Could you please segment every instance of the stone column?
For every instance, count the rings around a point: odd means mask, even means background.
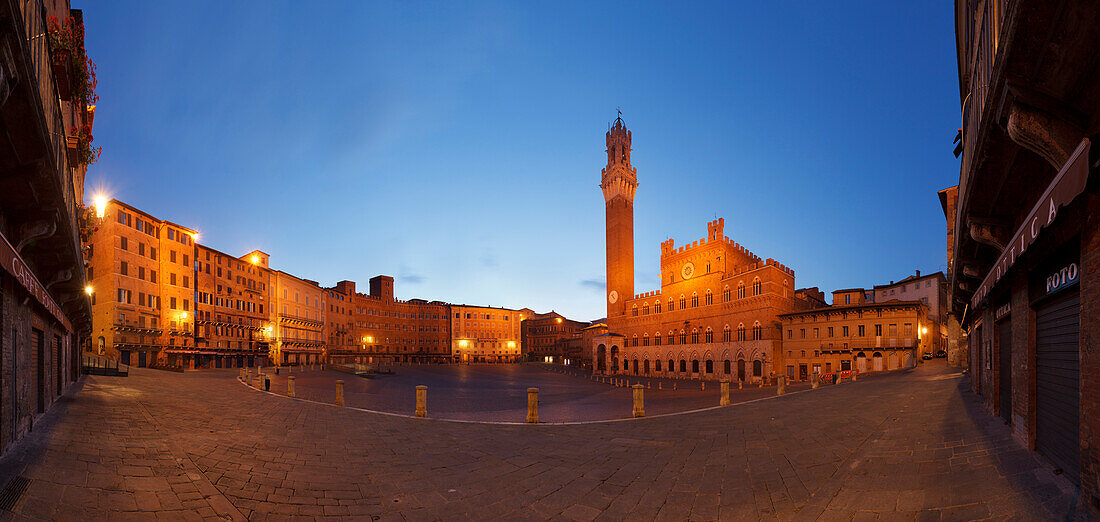
[[[336,395],[335,404],[338,406],[344,406],[344,380],[336,380]]]
[[[416,388],[416,402],[415,417],[426,417],[427,385],[418,385]]]
[[[786,391],[785,389],[786,385],[786,380],[785,376],[781,375],[777,377],[777,395],[784,395]]]
[[[643,397],[644,391],[642,385],[633,385],[633,417],[643,417],[645,416],[643,403],[644,399]]]
[[[730,380],[722,380],[720,383],[721,392],[720,403],[721,406],[729,405],[730,403],[729,393],[730,393]]]
[[[528,388],[527,391],[528,396],[527,407],[527,412],[526,423],[539,423],[538,414],[538,388]]]
[[[292,398],[296,396],[295,393],[295,377],[291,376],[288,376],[288,397]]]

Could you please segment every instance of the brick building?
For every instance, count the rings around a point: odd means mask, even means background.
[[[521,342],[524,358],[530,361],[540,361],[562,363],[566,359],[578,362],[582,359],[587,359],[588,351],[581,343],[582,332],[592,323],[572,320],[552,311],[544,314],[530,313],[521,314]]]
[[[192,229],[154,216],[117,200],[110,200],[104,205],[102,221],[87,239],[87,277],[92,293],[93,316],[91,338],[93,352],[119,361],[123,364],[145,367],[155,362],[178,362],[197,352],[192,327],[194,319],[195,276],[192,264],[196,249],[195,237],[197,233]]]
[[[271,273],[268,254],[257,250],[236,258],[199,243],[196,247],[195,276],[198,285],[195,296],[195,347],[192,353],[174,350],[169,351],[169,362],[175,362],[174,354],[179,353],[181,365],[188,368],[215,368],[244,367],[267,363],[271,335],[270,320],[271,306],[270,299]]]
[[[1100,44],[1100,6],[1097,2],[957,0],[955,20],[962,123],[961,169],[953,222],[954,236],[949,278],[953,308],[968,332],[971,384],[991,413],[1003,417],[1019,440],[1035,450],[1071,481],[1080,485],[1078,516],[1100,518],[1100,352],[1096,348],[1100,333],[1100,193],[1096,174],[1098,154],[1092,144],[1100,130],[1100,78],[1095,57]]]
[[[272,314],[274,339],[269,355],[275,364],[312,364],[325,362],[325,335],[323,330],[325,323],[325,312],[322,296],[323,292],[317,282],[297,277],[282,271],[275,270],[272,277],[274,296],[270,299],[276,306]]]
[[[340,281],[332,290],[338,304],[332,307],[343,318],[343,296],[348,296],[346,336],[330,336],[330,343],[338,343],[339,348],[329,347],[329,359],[335,361],[368,363],[377,362],[449,362],[451,358],[448,313],[448,305],[438,301],[428,301],[421,299],[399,300],[394,298],[394,278],[380,275],[369,280],[369,294],[356,292],[354,281]]]
[[[450,305],[451,327],[451,352],[454,362],[515,362],[521,359],[522,348],[520,311],[511,309],[466,305]]]
[[[925,322],[930,332],[921,347],[929,353],[936,354],[942,350],[946,354],[949,348],[958,352],[958,337],[951,338],[950,324],[957,321],[949,312],[946,278],[942,272],[922,275],[918,269],[915,274],[885,285],[876,285],[867,293],[871,302],[886,302],[891,300],[918,301],[925,305],[928,315]]]
[[[915,366],[934,332],[927,306],[920,301],[882,300],[875,302],[867,301],[864,288],[837,290],[833,295],[833,304],[803,311],[779,314],[784,334],[782,347],[785,366],[784,373],[790,381],[806,381],[812,373],[830,374],[836,371],[855,370],[859,373],[902,369]]]
[[[671,239],[661,244],[661,289],[635,295],[634,290],[633,202],[637,183],[636,170],[630,162],[632,136],[619,117],[605,136],[608,162],[601,172],[606,215],[607,311],[608,335],[595,339],[591,348],[596,372],[704,379],[730,378],[757,381],[771,377],[780,349],[779,314],[809,308],[809,304],[795,292],[794,271],[771,259],[764,260],[725,236],[723,219],[708,223],[708,237],[677,249]]]
[[[80,373],[80,345],[90,332],[92,311],[83,266],[82,240],[99,219],[83,206],[85,173],[90,162],[90,136],[94,113],[94,96],[79,76],[71,73],[73,61],[84,62],[82,11],[71,9],[67,0],[0,2],[0,235],[0,383],[0,450],[10,447],[72,384]],[[54,45],[54,32],[46,26],[47,17],[55,17],[78,29],[67,50]],[[88,134],[72,132],[83,127]]]

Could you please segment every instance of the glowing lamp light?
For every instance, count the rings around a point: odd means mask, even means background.
[[[467,341],[465,340],[460,340],[459,342],[459,346],[463,348],[465,348],[467,345]]]
[[[927,327],[923,327],[921,331],[923,335],[928,333],[928,331]]]
[[[562,321],[562,319],[560,318],[556,318],[556,323],[561,323]]]
[[[96,194],[93,199],[93,204],[95,209],[96,217],[102,219],[105,215],[107,203],[107,198],[102,194]]]
[[[515,342],[513,341],[509,341],[508,343],[508,347],[510,348],[514,348],[515,346]]]
[[[94,288],[90,285],[86,285],[84,289],[85,293],[90,296],[94,293]]]

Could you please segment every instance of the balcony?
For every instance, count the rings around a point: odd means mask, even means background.
[[[46,22],[47,12],[41,0],[0,0],[0,33],[5,35],[0,44],[0,76],[0,132],[8,137],[0,143],[0,206],[3,210],[4,226],[2,231],[61,308],[76,330],[85,332],[90,326],[90,306],[82,291],[85,281],[78,220],[84,209],[77,196],[82,193],[83,170],[74,171],[67,157],[66,107],[61,101],[52,70],[52,61]],[[57,15],[68,17],[66,12]]]

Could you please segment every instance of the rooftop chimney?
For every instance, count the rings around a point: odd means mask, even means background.
[[[916,270],[916,277],[920,278],[920,271],[918,270]]]

